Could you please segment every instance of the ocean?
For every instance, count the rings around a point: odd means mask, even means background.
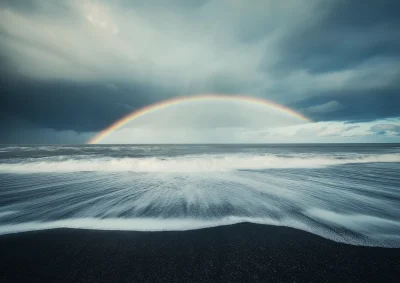
[[[267,145],[124,145],[0,146],[0,234],[59,228],[79,228],[99,230],[148,231],[178,231],[228,225],[244,222],[290,227],[309,232],[337,242],[355,245],[385,247],[400,247],[400,144],[273,144]]]

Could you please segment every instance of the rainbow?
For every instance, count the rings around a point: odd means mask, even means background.
[[[312,120],[297,112],[292,109],[268,100],[254,97],[242,96],[235,96],[212,94],[206,94],[208,95],[186,96],[182,97],[178,97],[166,100],[153,104],[144,107],[129,114],[117,121],[112,124],[100,132],[87,142],[90,144],[95,144],[99,142],[104,138],[114,131],[131,121],[144,115],[151,113],[169,106],[191,101],[217,100],[240,101],[250,103],[260,104],[283,112],[295,117],[301,120],[308,122],[312,122]]]

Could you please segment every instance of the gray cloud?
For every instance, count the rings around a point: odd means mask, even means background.
[[[320,16],[315,24],[302,27],[279,43],[287,56],[282,57],[281,66],[292,72],[296,68],[306,69],[313,73],[327,72],[354,68],[359,65],[369,60],[386,58],[398,60],[400,47],[400,36],[397,31],[400,27],[399,12],[400,2],[396,0],[370,1],[356,0],[348,1],[343,0],[327,1],[321,6]]]
[[[22,14],[13,9],[3,9],[1,22],[4,50],[24,74],[41,78],[66,79],[90,81],[103,79],[146,84],[156,84],[162,88],[171,88],[177,93],[191,93],[211,91],[244,92],[255,95],[267,95],[284,103],[296,100],[299,95],[303,96],[328,89],[345,87],[368,88],[371,84],[365,85],[367,78],[371,77],[378,81],[386,81],[396,77],[400,72],[398,65],[391,60],[368,63],[368,59],[390,55],[398,55],[396,46],[400,40],[397,32],[389,32],[396,24],[382,27],[376,32],[372,29],[359,27],[355,30],[342,15],[342,1],[286,1],[280,4],[275,1],[253,1],[251,6],[243,0],[231,1],[223,0],[206,1],[195,5],[191,2],[174,1],[167,6],[158,1],[151,2],[134,1],[128,5],[126,1],[109,2],[105,1],[59,1],[60,5],[69,6],[68,13],[63,13],[45,1],[35,0],[35,10],[43,11],[40,18],[28,13]],[[366,57],[340,72],[334,66],[339,63],[346,64],[363,52],[363,48],[373,48],[373,43],[368,41],[377,34],[384,34],[391,42],[383,45],[393,48],[393,53],[380,50],[365,53]],[[358,6],[365,6],[354,0],[351,9],[368,15],[383,12],[373,6],[360,12]],[[351,31],[349,38],[327,40],[334,32],[342,36]],[[328,63],[331,73],[321,75],[315,72]],[[283,68],[290,68],[286,75],[277,77],[276,72]],[[345,56],[340,50],[344,43],[352,52]],[[372,27],[383,25],[382,17],[378,17]],[[289,85],[292,90],[282,96],[282,89],[287,90]],[[41,68],[32,68],[40,62]],[[18,27],[27,25],[27,30]],[[317,64],[315,68],[308,63]]]
[[[5,0],[0,3],[0,118],[9,117],[30,121],[40,128],[58,131],[93,132],[105,127],[130,111],[154,102],[176,96],[203,93],[243,94],[265,98],[292,107],[318,121],[369,120],[400,116],[399,104],[400,78],[400,2],[396,0],[371,1],[351,0],[289,0],[285,1],[263,0],[246,1],[242,0],[168,0],[113,0],[71,0],[49,1],[43,0],[15,1]],[[2,129],[9,132],[10,126],[0,122]]]
[[[392,124],[380,123],[382,124],[377,124],[372,126],[370,129],[370,131],[376,134],[383,135],[391,134],[396,135],[400,135],[400,125],[396,124]]]
[[[322,104],[308,107],[306,110],[307,112],[314,113],[327,113],[336,111],[343,108],[343,107],[339,102],[335,101],[332,101]]]
[[[2,131],[0,131],[0,144],[75,144],[84,143],[93,136],[93,133],[81,133],[71,130],[57,130],[50,128],[44,128],[30,121],[14,117],[6,117],[1,120]]]
[[[185,127],[165,128],[161,126],[157,127],[147,127],[142,125],[134,128],[123,128],[116,131],[109,135],[100,142],[105,143],[193,143],[291,143],[296,142],[300,143],[343,142],[400,142],[400,135],[393,134],[393,126],[400,127],[400,119],[392,119],[390,120],[380,120],[368,122],[361,122],[349,124],[344,122],[322,122],[302,124],[286,126],[253,129],[246,127],[218,127],[214,129],[201,129],[194,127]],[[373,131],[370,129],[375,129],[380,131]],[[382,128],[386,132],[381,132]]]

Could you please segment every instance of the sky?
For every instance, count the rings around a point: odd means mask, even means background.
[[[0,144],[77,144],[86,142],[97,133],[122,117],[145,106],[171,98],[211,93],[235,96],[242,95],[266,99],[293,109],[314,121],[309,123],[281,124],[282,116],[271,117],[273,109],[258,110],[248,109],[246,105],[186,105],[165,110],[164,116],[149,114],[146,121],[136,122],[116,132],[108,141],[113,143],[212,142],[400,142],[400,0],[178,0],[58,0],[1,0],[0,5]],[[219,121],[204,119],[217,113]],[[164,117],[175,117],[178,113],[180,118],[172,122]]]

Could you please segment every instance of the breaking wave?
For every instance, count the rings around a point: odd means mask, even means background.
[[[235,170],[256,170],[286,168],[318,168],[336,165],[364,163],[383,163],[400,162],[400,154],[383,154],[377,155],[333,156],[304,156],[248,155],[209,155],[157,158],[152,157],[142,158],[112,158],[106,157],[102,158],[87,156],[83,156],[80,160],[77,155],[73,160],[67,157],[59,156],[55,158],[38,158],[26,161],[15,163],[6,163],[0,164],[0,172],[25,173],[52,172],[88,172],[92,171],[97,172],[169,172],[173,173],[194,172],[223,172]]]
[[[400,155],[398,146],[378,146],[307,146],[163,146],[59,147],[48,147],[5,148],[0,154],[0,234],[56,228],[77,228],[111,230],[156,231],[187,230],[246,222],[293,227],[316,234],[335,241],[358,245],[390,247],[400,247]]]

